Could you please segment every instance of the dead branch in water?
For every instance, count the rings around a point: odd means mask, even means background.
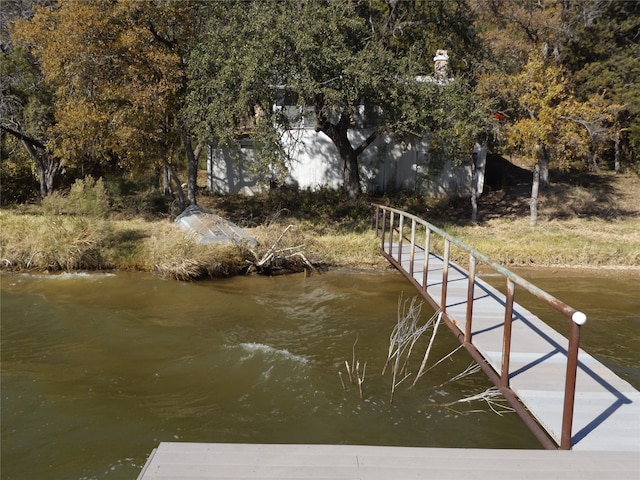
[[[396,387],[398,386],[412,374],[409,371],[409,363],[415,344],[425,331],[434,324],[437,313],[428,320],[422,325],[418,325],[421,312],[422,303],[417,304],[415,296],[411,301],[407,309],[408,300],[404,300],[401,294],[398,303],[397,323],[390,336],[390,342],[387,359],[383,368],[382,374],[384,374],[388,365],[393,361],[392,382],[390,400],[392,404]],[[437,323],[421,368],[420,373],[424,370],[424,365],[435,336],[435,332],[437,329]],[[399,376],[403,377],[398,380]]]
[[[414,387],[418,380],[425,372],[424,371],[436,334],[442,317],[442,311],[437,312],[437,319],[434,326],[431,338],[424,356],[419,370],[416,376],[412,385]]]
[[[258,272],[264,274],[274,274],[284,270],[297,270],[301,271],[303,269],[307,272],[317,272],[316,268],[309,262],[305,255],[300,251],[305,245],[297,245],[292,247],[278,248],[286,233],[291,229],[296,227],[290,224],[284,230],[270,248],[260,257],[254,250],[250,250],[256,261],[247,261],[250,265],[246,273]]]
[[[356,376],[358,384],[360,400],[364,400],[362,384],[364,383],[366,371],[366,361],[363,366],[362,375],[360,372],[360,365],[359,360],[356,365]]]
[[[465,412],[458,411],[452,408],[455,405],[463,403],[470,403],[476,401],[484,401],[494,413],[500,416],[506,413],[511,413],[516,411],[512,407],[504,403],[505,400],[500,391],[495,387],[491,387],[483,392],[460,399],[453,402],[442,404],[431,404],[426,406],[431,407],[443,407],[451,410],[459,414],[483,412],[485,410],[472,410]]]

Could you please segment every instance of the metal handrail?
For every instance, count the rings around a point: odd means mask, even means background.
[[[511,339],[511,327],[515,286],[518,285],[571,320],[567,358],[561,439],[559,447],[563,449],[571,449],[571,439],[580,336],[580,327],[588,320],[585,314],[573,308],[516,274],[439,228],[417,216],[391,207],[375,204],[375,231],[378,236],[380,229],[380,220],[382,220],[381,249],[385,253],[385,238],[388,232],[389,252],[390,257],[394,236],[394,230],[398,232],[398,257],[393,259],[402,266],[402,244],[404,237],[404,226],[409,219],[411,223],[410,250],[410,274],[413,279],[413,261],[416,248],[424,249],[425,253],[422,288],[424,294],[426,294],[427,283],[426,279],[431,242],[431,233],[437,234],[444,239],[442,294],[440,301],[440,308],[446,315],[446,302],[448,273],[450,261],[450,245],[453,244],[469,254],[469,278],[464,343],[471,344],[471,325],[473,313],[473,296],[477,263],[481,262],[507,278],[505,310],[505,323],[502,354],[502,366],[499,383],[501,388],[509,388],[509,363]],[[416,233],[417,225],[425,226],[425,246],[416,247]],[[398,226],[396,230],[396,216]]]

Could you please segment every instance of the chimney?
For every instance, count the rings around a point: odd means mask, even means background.
[[[434,60],[434,64],[435,78],[440,81],[445,81],[448,77],[448,55],[447,50],[437,50],[436,55],[433,60]]]

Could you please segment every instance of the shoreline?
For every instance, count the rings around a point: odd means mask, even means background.
[[[162,221],[90,219],[69,216],[54,219],[43,216],[27,216],[0,210],[0,271],[35,273],[72,271],[103,272],[115,271],[145,273],[182,280],[221,278],[247,274],[247,270],[272,253],[277,257],[273,268],[260,269],[262,274],[286,274],[310,270],[309,264],[300,260],[301,256],[319,270],[350,268],[367,271],[384,271],[391,267],[379,252],[379,240],[372,231],[362,227],[354,232],[337,227],[325,232],[326,226],[290,219],[286,222],[248,229],[261,243],[253,249],[246,245],[229,243],[201,246],[171,222]],[[618,229],[610,232],[597,242],[585,243],[586,229],[575,232],[575,222],[567,224],[561,232],[538,229],[532,233],[528,226],[519,229],[511,221],[492,229],[486,227],[480,236],[475,226],[454,227],[450,233],[484,254],[493,262],[515,272],[526,270],[529,274],[579,276],[594,272],[640,279],[640,231],[629,236],[628,232],[640,227],[640,220],[621,221]],[[463,251],[453,251],[451,260],[464,267],[468,260]],[[283,238],[284,224],[295,224]],[[490,271],[489,266],[478,264],[479,273]],[[614,263],[613,260],[626,260],[633,263]],[[291,252],[301,252],[297,257]]]
[[[202,245],[186,234],[168,217],[151,212],[143,214],[106,208],[100,215],[91,215],[70,209],[53,211],[38,205],[20,205],[0,208],[0,271],[38,272],[53,271],[117,271],[142,272],[180,280],[195,280],[243,275],[250,269],[266,275],[317,269],[354,268],[369,271],[384,271],[391,267],[379,252],[380,242],[371,229],[371,210],[369,200],[364,198],[356,202],[346,202],[338,194],[320,197],[312,192],[275,191],[262,197],[202,197],[202,206],[248,231],[260,244],[256,246],[229,243]],[[470,223],[461,199],[444,202],[433,198],[428,221],[505,268],[515,271],[525,269],[532,274],[584,275],[596,271],[611,275],[640,278],[640,183],[639,177],[617,176],[606,179],[612,184],[615,196],[595,197],[584,205],[567,210],[567,193],[580,198],[581,188],[563,184],[545,192],[538,225],[531,226],[525,210],[513,211],[513,197],[507,204],[497,202],[492,191],[480,199],[483,204],[479,223]],[[381,200],[408,212],[425,209],[427,198],[402,196]],[[464,250],[451,248],[451,260],[464,267],[469,258]],[[438,252],[442,247],[437,242],[431,246]]]
[[[589,271],[598,272],[598,277],[606,277],[611,275],[622,276],[640,280],[640,266],[611,265],[605,266],[579,265],[538,265],[536,266],[515,266],[504,267],[520,276],[538,277],[559,276],[569,278],[582,276]],[[140,269],[112,268],[99,269],[43,270],[32,268],[12,269],[0,264],[0,275],[6,273],[11,274],[54,275],[89,275],[98,274],[148,275],[152,277],[161,278],[166,276],[150,270]],[[332,265],[317,266],[316,272],[306,273],[302,270],[270,275],[255,273],[239,273],[232,275],[212,277],[190,280],[195,281],[220,280],[240,276],[271,276],[303,274],[308,275],[321,275],[328,272],[341,271],[352,271],[356,273],[375,273],[384,274],[397,271],[391,264],[378,266],[348,264],[336,264]],[[480,276],[502,276],[498,273],[494,273],[491,268],[485,265],[478,265],[476,273]]]

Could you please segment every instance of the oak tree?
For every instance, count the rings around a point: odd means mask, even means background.
[[[291,119],[272,106],[279,103],[278,90],[307,116],[312,116],[317,131],[323,133],[333,142],[343,162],[343,186],[348,197],[353,198],[361,193],[359,159],[363,151],[382,133],[403,137],[420,136],[429,130],[429,118],[438,86],[435,82],[420,82],[415,79],[431,75],[434,50],[426,51],[429,46],[446,40],[441,34],[446,29],[450,39],[460,38],[459,44],[464,43],[470,23],[455,23],[464,31],[447,30],[443,25],[458,19],[469,11],[459,8],[463,2],[402,2],[389,1],[359,2],[350,0],[302,1],[273,1],[233,2],[212,5],[205,35],[190,59],[190,113],[201,134],[220,144],[230,144],[240,130],[256,137],[272,168],[278,157],[277,132],[287,128]],[[363,139],[354,144],[349,134],[366,109],[371,127]]]

